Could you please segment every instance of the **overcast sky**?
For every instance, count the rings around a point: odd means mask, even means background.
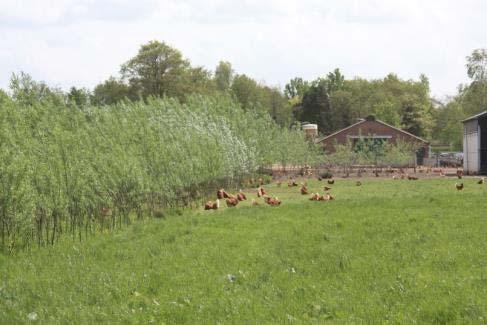
[[[455,94],[458,85],[467,81],[465,59],[475,48],[487,47],[486,20],[487,1],[477,0],[359,0],[248,0],[244,1],[216,0],[42,0],[0,0],[0,88],[7,88],[11,72],[25,71],[38,80],[66,89],[72,86],[91,88],[111,75],[118,75],[120,65],[135,55],[141,44],[153,40],[164,41],[180,50],[194,64],[213,69],[220,60],[229,60],[238,73],[245,73],[259,81],[282,87],[290,79],[296,76],[313,79],[339,67],[346,77],[380,78],[393,71],[403,78],[417,79],[421,72],[429,76],[433,95],[440,97]]]

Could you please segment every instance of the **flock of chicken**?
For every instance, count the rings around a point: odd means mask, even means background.
[[[228,208],[237,206],[240,202],[248,199],[241,189],[237,194],[231,194],[220,188],[217,192],[217,199],[214,201],[209,201],[205,203],[204,208],[206,210],[217,210],[220,206],[220,200],[225,199]],[[267,194],[261,183],[257,190],[257,197],[263,199],[265,203],[271,206],[280,206],[282,201],[277,198],[279,197],[272,197]],[[326,185],[324,189],[326,193],[322,195],[318,193],[311,193],[309,200],[314,201],[329,201],[335,199],[328,191],[332,189]],[[300,191],[302,195],[309,195],[307,181],[301,184]],[[300,185],[295,180],[291,180],[288,184],[288,187],[296,187]],[[260,205],[260,203],[255,199],[251,200],[252,205]],[[328,184],[333,185],[335,180],[328,180]],[[278,181],[277,186],[279,187],[283,184]]]
[[[463,190],[464,188],[464,184],[462,183],[456,183],[455,186],[457,190]],[[458,179],[462,179],[463,175],[463,171],[459,170],[458,169],[457,174]],[[482,177],[477,181],[477,184],[481,184],[480,185],[484,184],[486,178]]]
[[[220,206],[220,200],[226,199],[225,200],[228,207],[233,207],[237,206],[239,202],[247,200],[246,196],[241,190],[237,193],[233,195],[228,193],[223,189],[219,189],[217,192],[217,197],[216,201],[207,201],[204,207],[205,210],[217,210]],[[307,185],[307,182],[298,184],[295,180],[291,179],[288,183],[288,187],[297,187],[301,185],[300,192],[303,195],[310,195],[309,201],[327,201],[334,200],[334,198],[329,192],[332,188],[328,186],[324,186],[325,194],[315,193],[309,193]],[[278,206],[282,203],[278,198],[269,196],[263,187],[263,183],[261,182],[257,190],[257,198],[263,198],[265,203],[271,206]],[[403,173],[399,175],[393,175],[392,178],[397,180],[401,179],[414,180],[418,180],[418,177]],[[457,190],[464,190],[464,183],[456,183],[455,186]],[[463,171],[458,169],[457,174],[458,179],[462,179],[463,175]],[[484,184],[485,178],[483,177],[478,180],[477,184]],[[328,185],[333,185],[336,181],[332,179],[327,180]],[[252,199],[252,205],[258,205],[260,204],[257,200]],[[277,187],[282,187],[282,182],[276,182]],[[360,186],[363,184],[358,180],[355,185]],[[323,180],[321,177],[318,177],[319,182]],[[441,176],[445,176],[443,173]]]
[[[233,207],[238,206],[239,202],[247,200],[246,196],[241,190],[235,195],[228,193],[223,189],[219,189],[217,192],[217,197],[216,201],[207,201],[203,209],[208,210],[217,210],[220,206],[220,200],[225,199],[227,207]],[[257,195],[259,198],[263,198],[265,203],[271,206],[279,206],[282,202],[276,197],[270,197],[261,185],[257,190]],[[259,205],[259,202],[252,198],[252,205]]]
[[[318,193],[311,193],[311,197],[308,199],[311,201],[327,201],[334,200],[334,197],[327,191],[331,190],[331,187],[325,186],[324,189],[325,193],[322,195],[317,192]],[[300,193],[303,195],[307,195],[309,194],[307,186],[307,182],[301,184]],[[299,185],[295,181],[291,181],[288,183],[288,187],[298,186]],[[329,178],[328,182],[329,186],[334,184],[334,180]],[[278,186],[280,186],[280,183],[278,183]]]

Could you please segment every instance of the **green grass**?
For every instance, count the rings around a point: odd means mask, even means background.
[[[454,188],[455,179],[409,181],[368,179],[362,180],[363,186],[355,187],[355,181],[338,179],[333,187],[336,200],[331,202],[310,202],[296,189],[268,187],[269,191],[284,201],[281,207],[240,205],[236,208],[216,211],[187,211],[183,215],[137,223],[120,232],[95,236],[84,243],[65,241],[56,246],[10,256],[0,256],[0,324],[28,322],[28,314],[35,312],[42,323],[143,323],[153,321],[157,323],[321,323],[325,321],[348,323],[412,323],[487,322],[487,185],[477,185],[473,179],[464,180],[466,190],[459,192]],[[316,181],[309,185],[311,191],[320,189],[325,183]],[[230,281],[228,275],[234,275],[234,282]]]

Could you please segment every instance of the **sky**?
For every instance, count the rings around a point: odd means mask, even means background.
[[[487,47],[486,21],[487,1],[479,0],[341,0],[241,0],[160,0],[0,0],[0,88],[7,89],[11,74],[23,71],[51,86],[67,89],[72,86],[92,88],[111,76],[118,76],[120,65],[136,55],[140,45],[152,40],[163,41],[181,51],[194,65],[213,70],[220,60],[230,61],[236,73],[244,73],[261,82],[282,88],[291,78],[301,77],[308,81],[324,75],[339,67],[347,78],[361,77],[369,79],[382,78],[392,71],[404,79],[416,79],[423,73],[429,78],[433,96],[441,99],[455,94],[459,84],[468,82],[465,65],[467,56],[476,48]]]

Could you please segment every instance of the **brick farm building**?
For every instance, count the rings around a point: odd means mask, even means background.
[[[326,153],[333,153],[335,150],[334,146],[337,144],[346,144],[349,140],[354,146],[360,138],[369,141],[379,141],[383,143],[390,143],[394,144],[399,140],[411,144],[414,151],[410,154],[416,154],[416,163],[419,165],[423,165],[424,158],[429,158],[430,154],[430,149],[429,142],[421,138],[410,133],[390,125],[377,119],[373,116],[370,116],[362,120],[334,133],[317,140],[316,142],[322,144]]]

